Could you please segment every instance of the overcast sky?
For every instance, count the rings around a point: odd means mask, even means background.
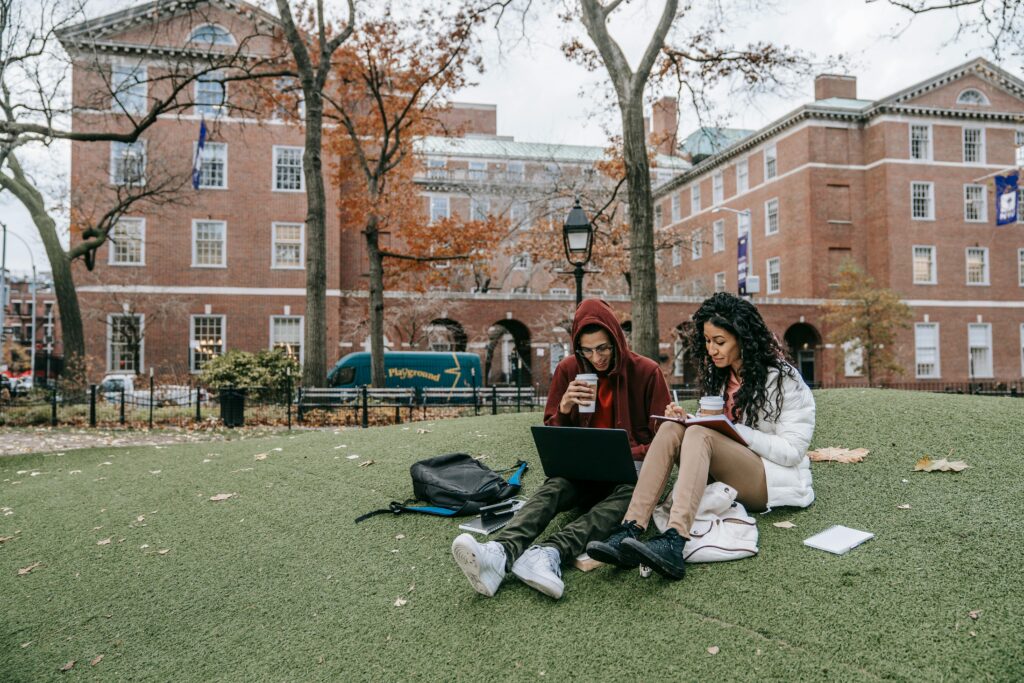
[[[740,46],[752,41],[771,41],[821,56],[844,54],[849,62],[848,72],[857,77],[858,98],[877,99],[949,69],[976,56],[989,56],[982,43],[971,37],[949,45],[957,24],[954,14],[945,12],[923,15],[906,28],[907,15],[881,1],[867,5],[864,0],[779,0],[773,12],[749,15],[728,25],[724,39]],[[553,19],[532,25],[529,42],[501,50],[493,30],[483,32],[486,72],[476,79],[478,83],[457,97],[457,101],[497,104],[498,133],[523,141],[605,146],[608,126],[617,131],[617,120],[602,113],[597,103],[605,87],[602,70],[592,74],[566,60],[558,49],[569,29]],[[723,95],[716,99],[715,118],[735,127],[757,129],[813,98],[813,83],[810,78],[802,89],[785,97],[762,96],[753,103]],[[635,65],[663,6],[662,0],[637,0],[616,12],[621,14],[611,29]],[[0,219],[32,246],[39,270],[49,269],[45,254],[28,216],[9,196],[0,194]],[[26,248],[16,239],[7,240],[7,266],[17,272],[29,272],[31,263]],[[69,154],[60,148],[49,155],[48,168],[69,168]],[[683,137],[697,126],[691,115],[681,120],[679,134]],[[1021,63],[1005,62],[1000,65],[1017,75],[1021,73]],[[125,1],[109,0],[109,6],[125,6]],[[897,39],[892,37],[899,28],[905,28]],[[57,177],[58,186],[66,183]]]

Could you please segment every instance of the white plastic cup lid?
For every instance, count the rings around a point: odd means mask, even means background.
[[[719,396],[702,396],[699,401],[701,409],[720,409],[724,408],[724,399]]]

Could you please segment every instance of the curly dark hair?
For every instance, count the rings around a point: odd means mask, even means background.
[[[704,301],[693,316],[694,327],[689,341],[692,357],[696,359],[702,395],[723,395],[728,382],[730,367],[716,368],[707,351],[704,334],[704,323],[709,322],[735,336],[738,342],[742,365],[740,376],[741,386],[736,394],[731,418],[737,421],[742,414],[745,425],[756,427],[762,412],[767,419],[774,420],[781,414],[783,398],[782,389],[783,378],[795,372],[774,334],[768,328],[756,307],[747,300],[726,292],[719,292]],[[774,405],[768,405],[768,373],[771,368],[778,370]]]

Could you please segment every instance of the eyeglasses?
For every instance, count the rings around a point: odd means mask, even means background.
[[[592,357],[594,354],[605,355],[611,352],[613,348],[613,344],[605,343],[593,348],[579,347],[578,353],[586,357]]]

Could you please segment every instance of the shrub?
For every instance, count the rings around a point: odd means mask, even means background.
[[[298,376],[298,363],[282,349],[260,351],[255,353],[233,350],[211,360],[206,364],[201,375],[202,383],[211,388],[235,387],[253,389],[264,389],[272,392],[285,390],[287,383],[288,372],[294,377]]]

